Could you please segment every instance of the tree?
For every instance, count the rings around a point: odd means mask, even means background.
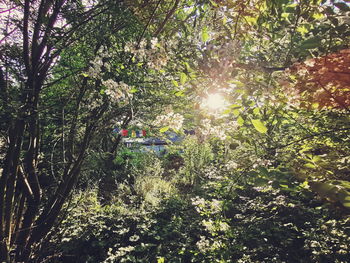
[[[137,47],[149,29],[156,29],[156,35],[160,34],[179,6],[179,0],[174,5],[164,2],[130,3],[126,1],[109,1],[87,2],[58,0],[52,1],[47,0],[35,1],[8,1],[2,15],[1,22],[4,26],[2,37],[2,49],[0,73],[2,119],[7,121],[1,127],[1,134],[7,138],[6,151],[0,183],[0,261],[29,262],[35,248],[51,229],[60,214],[63,205],[76,183],[89,145],[101,121],[107,118],[111,111],[107,111],[110,105],[106,95],[108,86],[119,82],[108,82],[107,73],[102,78],[95,78],[89,75],[72,78],[87,70],[89,59],[78,63],[70,63],[70,70],[59,74],[55,70],[64,58],[68,56],[67,47],[75,46],[78,41],[85,38],[85,47],[92,43],[94,50],[88,48],[89,54],[85,59],[98,58],[98,52],[102,46],[107,50],[114,48],[110,45],[117,40],[117,36],[125,27],[129,27],[131,34],[126,39],[136,39]],[[51,189],[43,183],[42,154],[53,135],[48,135],[53,124],[62,129],[62,144],[65,148],[61,150],[63,164],[59,165],[60,176]],[[67,104],[62,102],[56,109],[68,111],[68,119],[62,117],[61,122],[68,121],[67,135],[65,124],[50,122],[44,119],[51,112],[43,108],[55,102],[53,98],[57,95],[64,99],[69,98],[67,91],[54,84],[61,83],[70,76],[70,81],[76,81],[73,96]],[[131,112],[120,107],[118,111],[126,124],[131,119]],[[87,104],[98,98],[102,96],[102,101],[86,111]],[[168,9],[166,16],[155,19],[160,9],[164,11]],[[12,250],[16,251],[14,257],[10,257]],[[96,32],[101,32],[95,41]],[[96,96],[96,91],[102,93]]]

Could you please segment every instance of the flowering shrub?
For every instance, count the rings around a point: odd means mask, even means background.
[[[157,116],[155,122],[154,120],[153,124],[159,127],[167,127],[172,129],[176,131],[180,130],[182,127],[182,123],[183,125],[184,118],[181,114],[171,111],[167,113],[166,114]]]
[[[147,46],[147,40],[143,39],[139,42],[127,42],[124,48],[124,51],[132,54],[137,61],[141,61],[146,63],[148,67],[157,70],[159,70],[166,66],[169,59],[166,51],[164,47],[164,43],[158,42],[158,38],[153,38],[148,42],[151,42]]]
[[[116,196],[112,205],[101,206],[94,190],[75,194],[71,206],[59,232],[55,233],[47,247],[47,256],[53,251],[61,261],[68,262],[157,262],[160,258],[167,262],[321,262],[345,262],[349,256],[350,224],[349,219],[335,210],[331,211],[314,198],[308,190],[297,190],[290,187],[277,187],[275,190],[271,184],[256,185],[256,175],[263,172],[260,166],[254,172],[245,173],[243,178],[232,184],[232,178],[218,177],[206,185],[191,192],[170,193],[152,205],[145,199],[148,205],[141,205],[137,199],[132,199],[127,202],[120,196]],[[273,181],[278,175],[266,169],[264,177],[268,180]],[[151,176],[151,192],[162,185]],[[148,186],[138,190],[144,179],[134,184],[136,191],[142,193]],[[284,178],[286,186],[296,183]]]

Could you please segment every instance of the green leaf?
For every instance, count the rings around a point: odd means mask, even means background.
[[[296,31],[300,33],[304,36],[308,31],[308,29],[303,25],[298,27],[297,27]]]
[[[240,113],[239,109],[236,109],[232,110],[232,111],[235,116],[239,116],[240,114]]]
[[[177,91],[176,93],[175,91],[175,96],[179,97],[183,97],[184,96],[184,92],[182,91]]]
[[[159,131],[162,133],[163,133],[169,130],[169,126],[164,126],[166,127],[162,127]]]
[[[205,26],[202,30],[201,35],[202,41],[204,42],[208,41],[209,37],[208,31],[206,27]]]
[[[249,101],[248,105],[252,107],[256,104],[254,101]]]
[[[315,169],[316,167],[314,164],[310,163],[306,163],[304,166],[308,168]]]
[[[300,47],[303,49],[311,49],[316,48],[320,46],[321,38],[318,36],[314,37],[313,37],[302,42]]]
[[[211,4],[215,7],[218,7],[218,5],[215,1],[211,0],[210,0]]]
[[[264,167],[258,167],[258,169],[263,176],[268,176],[269,175],[269,171]]]
[[[259,108],[254,108],[253,113],[257,115],[260,113]]]
[[[177,81],[176,80],[172,80],[172,84],[173,83],[175,87],[179,87],[179,85]]]
[[[311,107],[314,109],[318,109],[319,107],[319,103],[317,102],[313,103],[312,103]]]
[[[252,119],[251,121],[256,130],[261,133],[265,133],[267,132],[267,128],[266,127],[260,120],[256,119]]]
[[[286,18],[287,19],[288,18],[290,14],[288,13],[282,13],[281,16],[282,18]]]
[[[264,178],[259,177],[255,179],[254,182],[254,186],[255,186],[259,187],[264,186],[268,184],[269,180]]]
[[[231,106],[230,104],[230,108],[234,108],[233,109],[237,108],[241,108],[241,105],[236,104],[232,104]]]
[[[318,20],[323,18],[325,16],[323,14],[319,13],[315,13],[311,16],[315,19]]]
[[[350,208],[350,195],[346,197],[345,197],[343,201],[342,199],[342,205],[347,208]]]
[[[190,66],[188,62],[183,62],[184,66],[185,64],[186,70],[190,72],[191,71],[193,71]]]
[[[225,115],[231,113],[231,109],[227,109],[223,111],[222,114]]]
[[[160,257],[157,259],[157,263],[164,263],[165,262],[165,258],[164,257]]]
[[[179,10],[177,13],[176,17],[180,20],[182,21],[186,19],[186,15],[184,11],[180,9]]]
[[[237,120],[237,122],[241,127],[244,123],[244,121],[242,117],[240,115]]]
[[[86,73],[85,73],[80,74],[84,77],[88,77],[90,76]]]
[[[258,16],[254,17],[250,16],[245,16],[244,18],[248,23],[249,25],[253,25],[257,23]]]
[[[138,89],[134,87],[132,87],[132,88],[129,92],[133,94],[134,93],[138,92]]]
[[[186,74],[182,72],[180,75],[180,82],[182,85],[186,83],[187,79],[187,75]]]

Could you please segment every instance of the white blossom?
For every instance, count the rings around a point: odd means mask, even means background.
[[[154,38],[151,39],[151,49],[155,49],[158,43],[158,39],[154,37]]]
[[[129,241],[133,242],[137,242],[135,241],[139,240],[140,236],[136,235],[131,236],[129,237]]]
[[[210,219],[208,220],[202,220],[202,224],[207,230],[207,231],[211,232],[215,231],[215,229],[214,222]]]
[[[200,236],[200,240],[196,243],[197,248],[198,246],[199,251],[204,252],[208,251],[210,247],[210,243],[209,240],[207,240],[204,236]]]
[[[180,114],[172,112],[167,113],[169,114],[161,115],[157,116],[157,118],[154,122],[153,124],[157,126],[167,126],[172,129],[177,130],[181,129],[184,119],[184,117]]]
[[[148,67],[157,70],[159,70],[167,64],[169,57],[166,51],[159,42],[157,38],[152,38],[150,41],[150,48],[147,48],[147,39],[142,39],[139,43],[135,42],[127,42],[124,48],[124,51],[133,55],[135,59],[139,61],[143,61]]]
[[[118,100],[123,99],[127,96],[131,96],[131,94],[129,94],[131,87],[125,83],[121,81],[122,82],[115,82],[114,80],[110,79],[101,82],[106,87],[105,94],[108,96],[113,100]]]
[[[139,49],[145,49],[147,44],[146,39],[142,39],[139,44]]]
[[[306,66],[313,67],[315,65],[315,61],[310,59],[308,60],[307,60],[304,62]]]

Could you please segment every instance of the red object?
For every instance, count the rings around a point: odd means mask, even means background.
[[[123,136],[128,136],[128,130],[124,129],[122,129],[121,134]]]
[[[146,131],[144,130],[142,130],[142,136],[145,137],[146,135]]]

